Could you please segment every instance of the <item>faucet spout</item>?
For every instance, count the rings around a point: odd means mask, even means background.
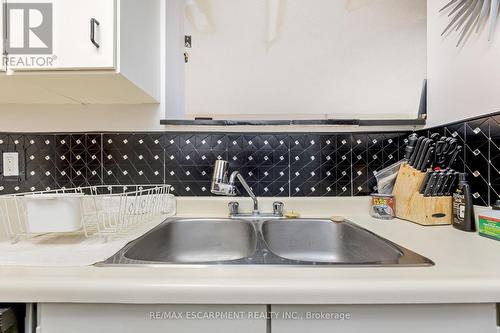
[[[240,172],[236,171],[234,171],[231,175],[229,181],[230,184],[234,186],[235,184],[235,180],[238,179],[242,185],[245,190],[253,201],[253,214],[255,215],[259,214],[259,209],[258,200],[257,198],[248,184],[243,177]]]
[[[237,171],[232,172],[228,180],[228,161],[218,160],[215,164],[211,187],[211,191],[213,194],[220,195],[232,196],[236,195],[236,188],[235,184],[237,179],[241,183],[243,187],[253,201],[253,210],[252,215],[259,215],[259,207],[257,198],[250,187],[241,174]]]

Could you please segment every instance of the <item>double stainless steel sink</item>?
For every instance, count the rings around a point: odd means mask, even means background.
[[[173,218],[167,220],[143,236],[131,242],[111,258],[95,265],[101,266],[120,265],[280,265],[307,266],[426,266],[433,265],[432,261],[418,254],[378,236],[348,221],[336,223],[328,219],[283,219],[261,220],[223,219],[193,219]]]
[[[198,263],[231,261],[249,257],[255,252],[257,244],[257,237],[253,225],[249,222],[238,220],[228,220],[216,219],[202,220],[189,219],[172,221],[162,224],[159,228],[139,239],[123,255],[128,258],[139,261],[174,263]]]

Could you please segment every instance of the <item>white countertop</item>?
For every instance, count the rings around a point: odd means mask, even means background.
[[[211,304],[392,304],[417,303],[500,303],[500,242],[481,237],[476,233],[467,233],[456,230],[450,226],[426,227],[399,220],[385,221],[375,220],[368,216],[368,198],[295,198],[282,200],[287,208],[300,211],[303,217],[328,217],[334,215],[341,215],[364,228],[433,260],[436,265],[432,267],[254,267],[249,266],[145,267],[20,267],[8,266],[0,267],[0,302],[55,302],[84,303]],[[179,216],[199,217],[224,216],[228,199],[180,198],[178,208]],[[262,207],[270,206],[272,199],[262,199]],[[244,203],[242,209],[249,207],[249,199],[241,199]]]

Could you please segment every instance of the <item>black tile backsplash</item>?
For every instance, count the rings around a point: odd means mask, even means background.
[[[489,115],[447,125],[427,130],[427,134],[436,133],[441,133],[447,136],[455,137],[464,148],[458,157],[454,167],[458,171],[467,173],[473,194],[475,205],[490,205],[500,198],[500,113],[495,114]]]
[[[102,174],[103,183],[107,185],[124,184],[160,184],[164,183],[164,148],[162,142],[163,138],[161,134],[104,134],[102,137]]]
[[[210,182],[214,161],[218,159],[229,160],[231,170],[239,170],[258,196],[357,196],[368,195],[376,190],[375,171],[380,170],[403,158],[406,139],[409,133],[402,132],[366,133],[295,133],[291,134],[277,133],[198,133],[151,132],[147,133],[108,133],[0,134],[0,151],[8,151],[24,149],[26,158],[26,179],[21,181],[8,181],[0,179],[0,194],[47,189],[105,184],[170,184],[178,196],[210,196]],[[436,132],[457,138],[465,148],[454,167],[458,170],[468,172],[476,204],[486,205],[500,198],[500,113],[481,118],[422,131],[429,135]]]
[[[469,175],[469,182],[474,191],[474,203],[478,205],[487,205],[489,201],[489,180],[490,142],[489,140],[490,136],[489,119],[487,118],[464,123],[465,125],[465,136],[466,140],[465,159],[465,170]]]
[[[95,185],[102,184],[102,142],[100,134],[62,134],[54,136],[55,144],[55,174],[57,187],[68,187]]]
[[[490,202],[494,202],[495,200],[500,198],[500,116],[496,116],[491,118],[490,125],[490,134],[491,138],[490,145],[490,184],[491,182],[490,191]]]

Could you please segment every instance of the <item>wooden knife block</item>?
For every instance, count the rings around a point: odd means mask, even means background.
[[[418,192],[425,177],[425,173],[415,169],[406,163],[401,166],[394,188],[393,193],[395,201],[395,213],[398,218],[406,220],[423,225],[448,225],[452,223],[452,196],[432,197],[425,197]]]

